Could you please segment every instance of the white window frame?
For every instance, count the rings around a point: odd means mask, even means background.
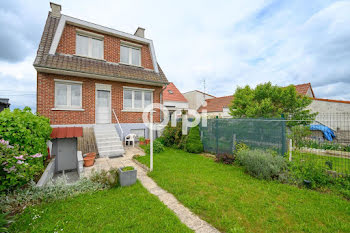
[[[77,29],[76,32],[76,46],[75,51],[76,51],[75,55],[85,57],[96,59],[104,60],[104,36],[99,34]],[[78,45],[77,41],[78,41],[77,37],[79,36],[83,36],[88,38],[88,56],[77,54],[78,48],[77,50]],[[98,40],[102,41],[102,57],[93,57],[92,54],[92,39]]]
[[[142,110],[146,107],[145,104],[145,100],[144,95],[145,97],[145,92],[150,92],[151,94],[151,104],[153,104],[153,99],[154,89],[141,88],[129,87],[123,87],[123,109],[122,111],[142,112],[144,111]],[[132,91],[132,103],[131,108],[125,108],[124,103],[124,91],[126,91],[127,90]],[[135,91],[141,91],[142,93],[142,107],[140,108],[135,108],[134,105]]]
[[[141,51],[142,46],[130,45],[133,43],[122,42],[120,46],[120,63],[123,64],[135,66],[141,67],[142,66],[141,62],[142,50]],[[125,47],[128,48],[129,54],[129,59],[128,63],[122,62],[121,59],[121,47]],[[132,49],[138,50],[140,51],[139,56],[139,65],[132,64]]]
[[[63,80],[59,80],[55,79],[55,95],[54,98],[55,98],[54,102],[55,106],[52,110],[67,110],[84,111],[84,109],[82,109],[82,94],[83,96],[82,89],[82,84],[84,83],[77,81]],[[56,84],[63,84],[67,86],[67,105],[57,105],[57,86]],[[78,106],[72,106],[71,103],[71,86],[73,85],[79,85],[80,87],[80,105]]]

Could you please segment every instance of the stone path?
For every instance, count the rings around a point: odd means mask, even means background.
[[[134,166],[137,170],[137,177],[145,188],[151,193],[159,198],[168,208],[172,210],[185,225],[196,232],[203,233],[209,233],[220,232],[215,228],[211,226],[211,225],[194,214],[187,208],[178,201],[174,196],[158,186],[151,178],[147,176],[147,171],[138,164],[132,160],[133,156],[137,154],[144,155],[144,152],[140,149],[136,147],[126,147],[124,157],[110,159],[108,158],[101,158],[97,159],[94,166],[90,167],[84,168],[84,176],[88,177],[91,173],[92,169],[99,170],[103,169],[108,170],[111,168],[126,166]]]

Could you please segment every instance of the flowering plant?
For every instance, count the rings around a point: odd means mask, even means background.
[[[3,139],[0,139],[0,192],[9,191],[15,188],[23,185],[34,179],[36,176],[40,174],[44,167],[43,164],[42,154],[38,153],[33,155],[28,155],[27,153],[20,151],[18,145],[13,146],[7,141]]]

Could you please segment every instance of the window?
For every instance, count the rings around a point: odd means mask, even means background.
[[[55,108],[64,108],[81,109],[82,107],[82,84],[80,83],[67,83],[59,81],[55,81]]]
[[[152,100],[153,92],[148,90],[134,89],[125,88],[124,90],[123,99],[123,106],[124,110],[142,110],[153,102]]]
[[[138,138],[143,137],[145,137],[145,129],[132,129],[131,128],[130,133],[135,134],[136,134]]]
[[[78,34],[76,36],[76,54],[82,56],[90,57],[92,58],[103,59],[103,39],[99,38],[95,38],[86,35]]]
[[[134,65],[139,66],[141,66],[141,50],[140,48],[130,47],[125,45],[121,45],[120,54],[121,52],[120,58],[120,62],[122,63]]]
[[[172,94],[173,94],[173,91],[172,90],[168,90],[169,93]]]

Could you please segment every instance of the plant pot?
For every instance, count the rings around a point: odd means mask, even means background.
[[[91,157],[95,158],[96,157],[96,153],[95,152],[92,152],[85,154],[85,157]]]
[[[93,166],[95,158],[96,157],[86,157],[82,160],[84,160],[84,166],[87,167]]]
[[[129,186],[134,184],[135,182],[136,184],[137,174],[137,170],[133,169],[135,170],[123,171],[123,167],[119,168],[118,167],[118,171],[119,177],[118,175],[119,182],[122,187],[125,186]]]
[[[139,145],[145,145],[145,141],[139,141]]]
[[[150,139],[145,139],[145,143],[148,144],[150,143]]]

